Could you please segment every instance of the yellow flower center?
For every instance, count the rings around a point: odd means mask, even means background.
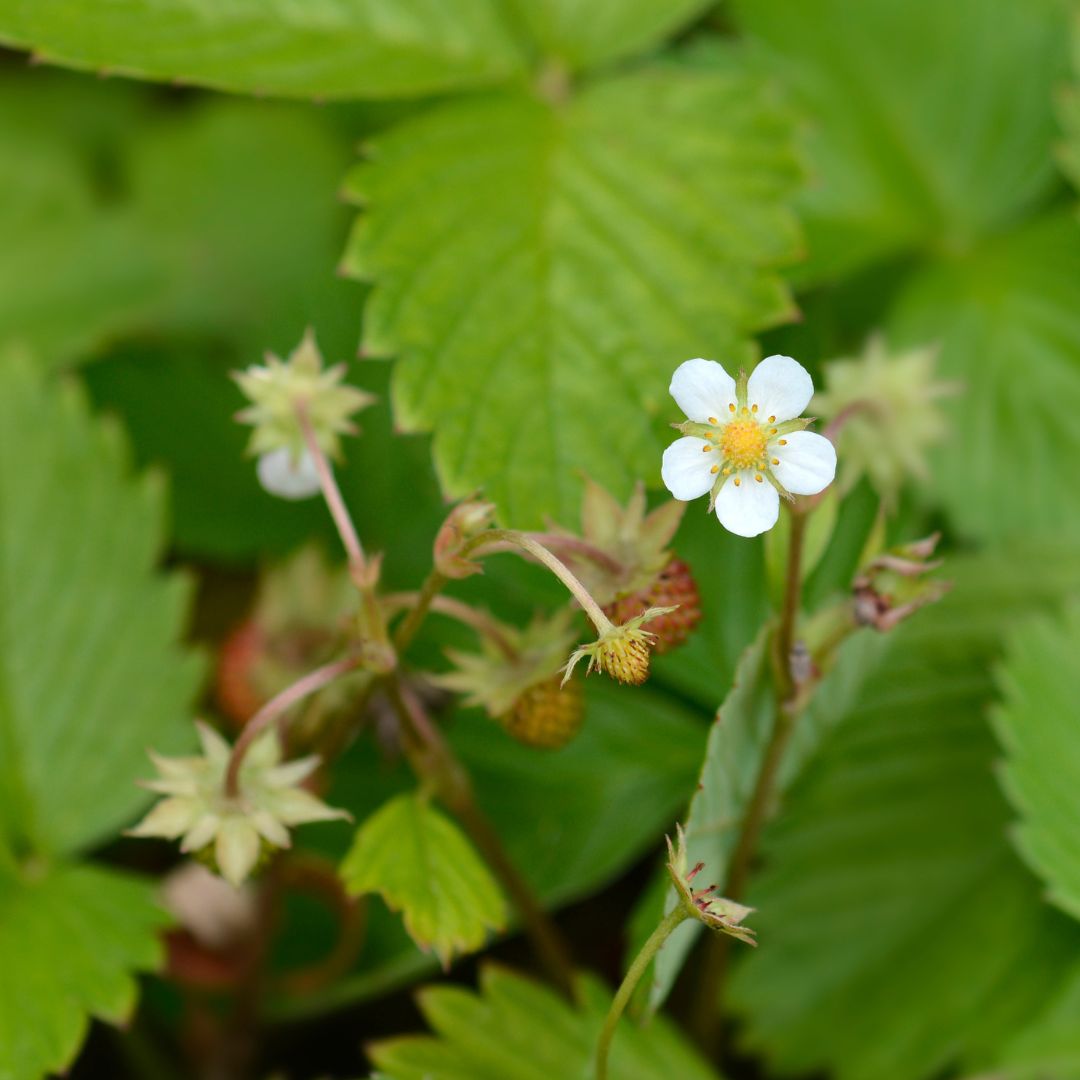
[[[739,419],[725,425],[720,436],[720,448],[726,462],[738,471],[762,466],[766,450],[766,432],[755,419]]]

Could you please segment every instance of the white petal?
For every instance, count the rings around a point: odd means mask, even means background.
[[[249,821],[242,817],[232,817],[225,821],[218,832],[215,850],[215,855],[218,866],[226,880],[235,886],[239,886],[252,870],[258,858],[260,847],[259,835]]]
[[[757,416],[759,420],[781,422],[800,416],[813,395],[813,385],[811,377],[804,367],[791,357],[780,355],[773,355],[762,360],[750,375],[748,382],[748,403],[751,407],[758,405]]]
[[[661,475],[664,484],[675,498],[682,501],[689,501],[708,493],[716,478],[710,471],[712,465],[718,462],[719,458],[715,452],[705,452],[704,448],[710,444],[700,438],[684,436],[668,446],[663,453]]]
[[[736,382],[718,362],[697,358],[683,362],[672,375],[669,392],[690,421],[707,422],[710,417],[720,419],[729,413],[729,405],[736,403]]]
[[[307,499],[319,493],[320,489],[319,475],[313,457],[305,449],[296,459],[288,448],[280,448],[260,455],[256,468],[259,483],[268,493],[290,501]]]
[[[769,445],[769,453],[780,460],[780,464],[772,466],[772,472],[781,485],[792,494],[812,495],[821,491],[834,479],[837,461],[836,452],[832,443],[822,435],[807,431],[798,431],[783,437],[786,445],[780,446],[777,440]]]
[[[756,481],[754,471],[744,471],[738,474],[739,484],[735,483],[735,477],[730,478],[721,489],[717,498],[715,510],[720,523],[734,534],[746,537],[753,537],[768,530],[776,523],[779,513],[779,496],[773,485],[766,480]]]

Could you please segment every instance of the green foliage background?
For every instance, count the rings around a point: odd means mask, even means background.
[[[767,834],[765,868],[750,898],[762,947],[739,965],[725,1004],[761,1074],[895,1080],[982,1074],[1027,1080],[1080,1079],[1079,643],[1080,445],[1080,104],[1070,52],[1076,14],[1065,0],[728,0],[310,0],[0,0],[0,332],[0,1079],[34,1077],[76,1061],[90,1018],[130,1018],[139,973],[162,961],[149,865],[114,839],[143,809],[144,746],[181,752],[206,682],[201,648],[242,612],[224,588],[313,536],[334,543],[321,505],[277,502],[256,486],[228,370],[291,348],[310,323],[327,355],[382,399],[349,446],[340,479],[368,548],[383,551],[390,586],[416,587],[447,500],[482,486],[507,524],[575,523],[582,470],[625,497],[638,477],[655,489],[673,408],[666,383],[681,360],[703,354],[733,366],[788,351],[815,373],[881,331],[892,349],[938,343],[940,374],[962,390],[942,403],[950,433],[900,499],[896,538],[943,529],[954,594],[886,641],[856,641],[825,688],[785,780],[785,813]],[[450,735],[510,849],[552,908],[596,894],[653,855],[677,816],[720,862],[762,743],[756,702],[767,676],[753,642],[768,611],[763,545],[730,537],[693,505],[674,544],[701,584],[706,621],[689,646],[659,662],[646,690],[590,686],[586,730],[565,752],[538,758],[474,712],[451,718]],[[545,1077],[576,1075],[604,1007],[595,982],[579,1015],[499,972],[485,976],[481,998],[443,987],[423,1001],[437,1038],[384,1045],[370,1059],[387,1077],[504,1075],[486,1054],[536,1045],[536,1016],[562,1033]],[[269,1023],[352,1009],[432,971],[394,916],[375,902],[355,967],[318,993],[268,1002]],[[849,580],[877,503],[866,483],[849,493],[806,595],[815,606]],[[363,819],[411,781],[361,744],[340,761],[331,798]],[[458,591],[520,619],[555,594],[530,570],[496,565]],[[666,1023],[620,1066],[628,1076],[711,1073]],[[300,834],[300,845],[341,858],[348,831],[327,824]],[[657,975],[653,1003],[663,1000],[688,950],[672,947]],[[153,983],[148,1028],[173,1023],[169,993]],[[299,922],[286,949],[305,959],[318,928]],[[361,1072],[360,1029],[346,1052]],[[192,584],[202,584],[192,633]]]

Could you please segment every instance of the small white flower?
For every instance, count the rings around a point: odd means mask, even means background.
[[[282,447],[263,454],[258,458],[256,470],[259,483],[268,493],[290,501],[297,501],[309,498],[319,493],[320,483],[318,471],[312,455],[305,449],[297,455],[288,447]]]
[[[181,850],[186,853],[197,852],[213,844],[214,862],[221,873],[234,887],[242,883],[258,862],[264,843],[281,848],[290,847],[289,827],[304,823],[350,817],[347,812],[331,808],[299,785],[318,766],[318,758],[313,756],[282,763],[277,733],[271,728],[254,740],[239,769],[237,795],[228,795],[224,784],[232,749],[217,731],[200,722],[197,726],[204,755],[178,758],[150,755],[160,777],[143,785],[165,796],[128,835],[182,839]]]
[[[664,451],[661,474],[665,485],[677,500],[688,501],[708,493],[722,526],[739,536],[752,537],[769,530],[778,520],[780,496],[817,494],[835,478],[836,452],[829,439],[805,430],[810,421],[798,417],[813,395],[812,377],[791,357],[776,355],[765,358],[748,378],[742,372],[737,382],[716,362],[698,358],[682,363],[671,378],[670,393],[689,419],[677,428],[684,434]]]

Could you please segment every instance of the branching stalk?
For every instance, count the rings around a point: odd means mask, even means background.
[[[380,599],[388,614],[400,609],[409,609],[410,617],[422,609],[452,618],[469,627],[492,642],[509,660],[516,660],[519,654],[506,634],[506,628],[488,613],[449,596],[435,595],[425,600],[424,591],[395,593],[385,595]],[[408,620],[402,622],[394,636],[394,644],[400,653],[414,635],[401,633],[407,624]]]

